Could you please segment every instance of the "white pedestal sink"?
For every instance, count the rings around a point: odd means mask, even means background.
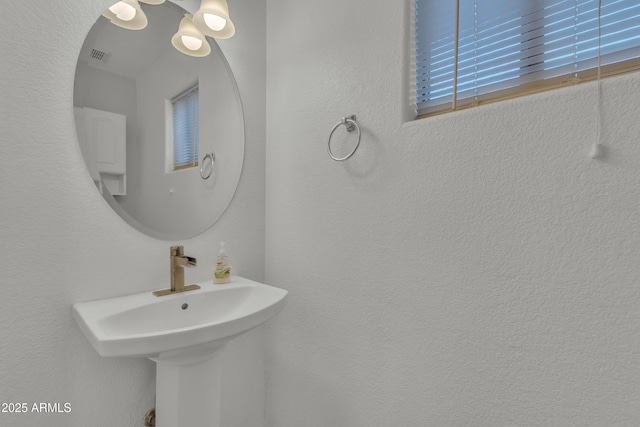
[[[236,276],[229,284],[215,285],[208,282],[198,283],[202,289],[158,297],[149,292],[114,298],[74,304],[73,315],[80,328],[99,354],[103,356],[146,357],[156,362],[156,427],[219,427],[220,377],[220,353],[226,343],[235,337],[263,323],[283,309],[286,303],[287,291]]]

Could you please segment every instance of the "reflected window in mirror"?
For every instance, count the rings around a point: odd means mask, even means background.
[[[199,150],[199,96],[198,83],[172,99],[170,103],[171,111],[172,132],[170,134],[170,143],[172,147],[172,170],[174,171],[198,166]]]

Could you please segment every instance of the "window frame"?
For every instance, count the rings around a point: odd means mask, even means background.
[[[429,19],[423,19],[421,23],[418,11],[420,0],[413,0],[415,32],[414,55],[415,64],[413,69],[415,78],[413,99],[415,99],[416,117],[418,119],[438,115],[482,105],[573,85],[584,82],[596,80],[600,77],[606,77],[640,70],[640,57],[623,60],[605,65],[587,68],[556,76],[546,78],[542,77],[532,81],[523,82],[525,73],[521,74],[518,78],[519,82],[513,86],[470,97],[459,98],[456,90],[458,66],[458,44],[461,31],[459,27],[460,17],[460,0],[450,2],[451,6],[456,8],[451,28],[455,44],[453,55],[453,66],[454,70],[451,76],[453,93],[441,99],[444,101],[421,107],[419,105],[429,100],[422,100],[422,94],[428,94],[428,90],[420,88],[420,77],[428,73],[421,74],[418,68],[423,64],[429,63],[428,60],[424,61],[420,58],[421,54],[418,50],[419,25],[429,25]],[[598,34],[598,52],[600,52],[600,41],[602,37]],[[593,56],[585,60],[594,61]],[[598,16],[603,5],[598,8]],[[633,49],[640,47],[640,39],[637,46]],[[598,33],[601,27],[598,23]],[[572,63],[579,64],[580,60]],[[602,59],[607,58],[603,54]]]
[[[170,150],[167,150],[167,168],[170,172],[174,172],[193,168],[199,166],[199,82],[194,83],[196,84],[191,85],[186,89],[166,102],[169,110],[167,116],[167,120],[169,125],[167,131],[167,138],[170,143]],[[181,163],[177,162],[176,139],[176,132],[175,113],[176,103],[184,99],[193,95],[195,92],[195,104],[194,121],[192,125],[192,133],[193,137],[192,142],[193,146],[191,150],[193,155],[190,158],[190,162]]]

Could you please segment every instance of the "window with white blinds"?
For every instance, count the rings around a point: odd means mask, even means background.
[[[172,109],[173,155],[173,169],[176,170],[198,166],[199,150],[199,128],[198,85],[195,85],[171,100]]]
[[[640,0],[415,0],[416,24],[416,100],[418,117],[454,110],[597,78],[599,68],[602,76],[640,69]]]

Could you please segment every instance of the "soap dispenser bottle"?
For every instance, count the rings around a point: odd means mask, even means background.
[[[213,267],[213,283],[218,284],[222,284],[229,283],[231,274],[231,265],[228,259],[225,248],[225,242],[220,242],[220,251]]]

